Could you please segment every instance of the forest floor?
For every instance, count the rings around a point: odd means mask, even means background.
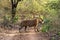
[[[18,30],[9,30],[11,31],[8,30],[0,29],[0,40],[49,40],[48,36],[46,35],[48,34],[45,35],[39,32],[35,32],[33,28],[30,30],[28,30],[30,31],[26,33],[26,32],[19,33]]]
[[[10,30],[0,29],[0,40],[49,40],[49,38],[47,34],[44,34],[40,32],[35,32],[33,28],[30,28],[28,32],[26,33],[27,32],[23,32],[19,33],[19,31],[14,29],[15,30]]]
[[[12,34],[0,33],[0,40],[49,40],[48,37],[44,37],[44,36],[38,33],[28,33],[16,34]]]

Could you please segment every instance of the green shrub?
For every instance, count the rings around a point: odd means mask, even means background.
[[[41,31],[44,32],[48,32],[49,31],[51,27],[50,23],[50,19],[45,18],[44,21],[44,25],[42,27]]]
[[[48,25],[44,25],[44,27],[42,27],[41,31],[44,32],[48,32],[50,28],[50,26]]]
[[[56,33],[60,36],[60,32]]]
[[[16,23],[17,22],[19,17],[17,16],[15,16],[13,20],[13,23]]]

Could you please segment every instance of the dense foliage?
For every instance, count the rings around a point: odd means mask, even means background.
[[[42,15],[45,23],[42,25],[42,31],[45,32],[52,31],[56,30],[56,31],[60,31],[60,0],[24,0],[20,2],[19,2],[16,9],[16,17],[14,17],[14,23],[17,22],[19,22],[19,20],[24,19],[24,20],[28,19],[32,19],[36,16],[38,16],[39,19],[41,16]],[[10,19],[11,21],[11,1],[9,0],[3,0],[5,1],[0,0],[0,22],[2,22],[2,20],[6,20],[4,18],[4,16],[9,15],[5,18],[8,18],[9,17],[8,21]],[[60,32],[59,32],[59,33],[60,33]]]

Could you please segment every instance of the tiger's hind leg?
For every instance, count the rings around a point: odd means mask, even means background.
[[[25,26],[25,32],[27,32],[27,26]]]
[[[20,30],[24,27],[20,27],[19,30],[20,33],[21,31]]]

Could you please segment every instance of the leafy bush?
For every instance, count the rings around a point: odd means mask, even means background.
[[[45,18],[44,21],[44,25],[42,27],[41,31],[44,32],[48,32],[50,29],[51,28],[50,21],[49,19]]]
[[[44,32],[48,32],[50,27],[51,26],[47,26],[47,25],[41,28],[43,29],[40,31]]]
[[[60,32],[56,33],[60,36]]]
[[[15,16],[13,20],[13,23],[16,23],[17,22],[19,17],[17,16]]]

